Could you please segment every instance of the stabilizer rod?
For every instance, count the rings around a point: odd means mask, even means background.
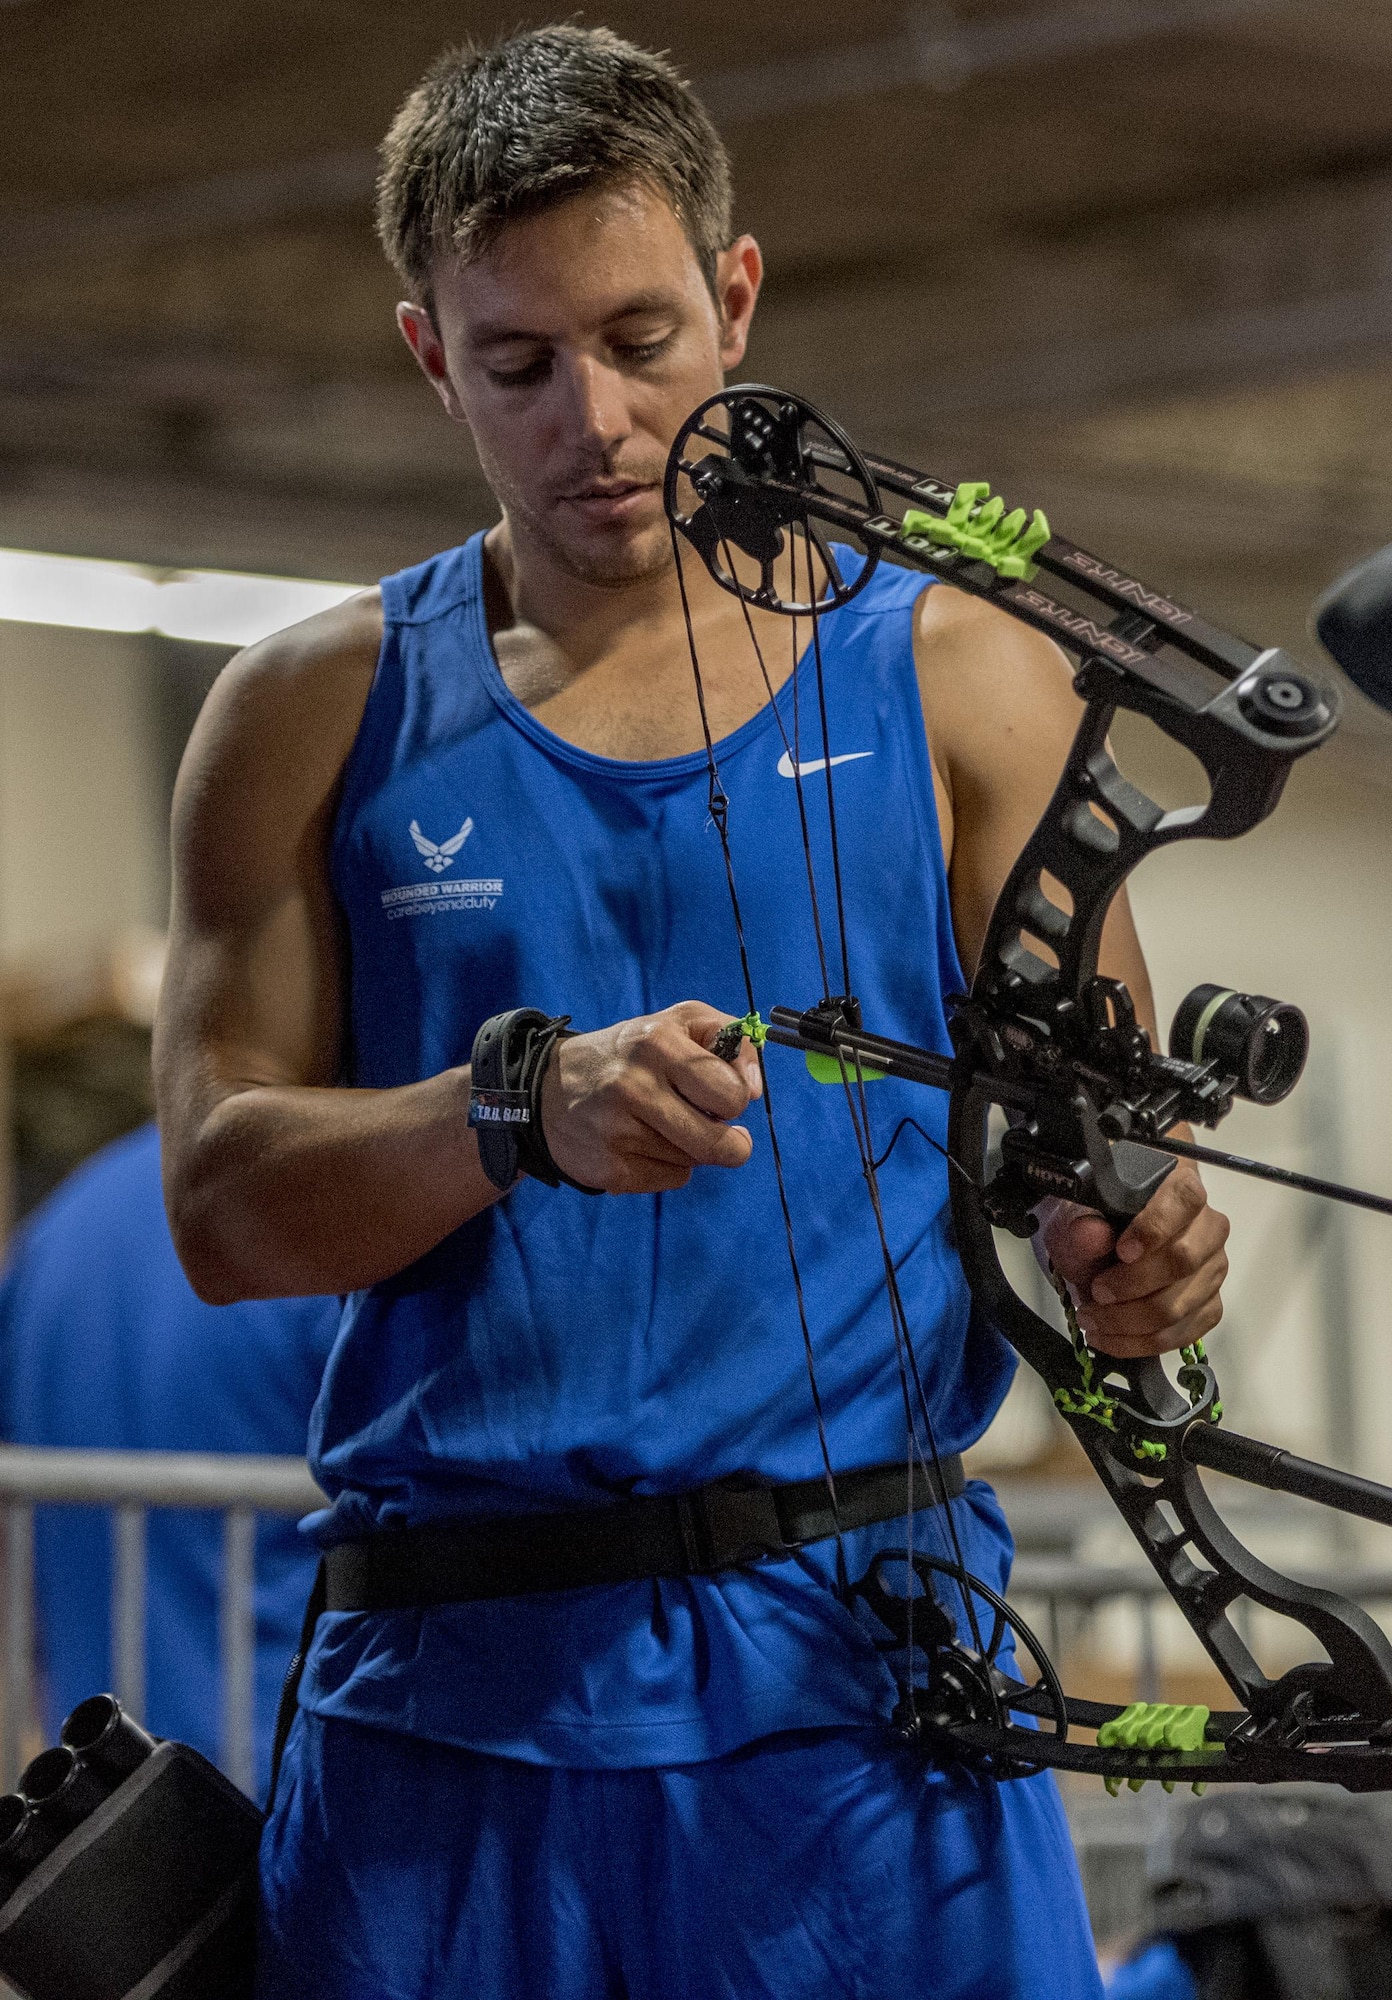
[[[1181,1449],[1183,1457],[1190,1462],[1272,1490],[1296,1495],[1392,1528],[1392,1489],[1353,1474],[1309,1461],[1273,1445],[1218,1427],[1208,1421],[1195,1421],[1183,1434]]]

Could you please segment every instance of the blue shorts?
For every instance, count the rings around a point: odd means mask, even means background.
[[[712,1762],[633,1770],[556,1768],[507,1760],[300,1713],[288,1746],[275,1813],[263,1840],[259,2000],[636,2000],[1100,2000],[1102,1991],[1067,1826],[1050,1778],[1001,1785],[929,1768],[921,1754],[873,1730],[819,1731],[772,1736]]]

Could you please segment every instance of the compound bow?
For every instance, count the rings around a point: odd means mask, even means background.
[[[1180,1121],[1216,1126],[1238,1097],[1275,1104],[1296,1085],[1308,1043],[1300,1011],[1260,996],[1201,986],[1178,1009],[1167,1055],[1154,1050],[1123,985],[1097,972],[1102,925],[1118,889],[1143,857],[1181,838],[1236,838],[1273,812],[1294,760],[1326,742],[1338,723],[1337,698],[1281,651],[1255,649],[1051,532],[1042,514],[1008,513],[985,485],[951,485],[858,450],[837,426],[796,396],[750,384],[711,397],[685,422],[670,452],[665,494],[684,606],[680,535],[741,604],[770,694],[751,609],[810,620],[821,697],[819,622],[862,590],[881,557],[949,580],[1045,633],[1075,657],[1083,715],[1055,793],[999,894],[970,994],[954,1004],[951,1055],[868,1033],[853,995],[826,992],[812,1008],[772,1007],[766,1039],[803,1050],[813,1071],[843,1083],[879,1228],[912,1444],[915,1391],[933,1460],[938,1453],[883,1226],[862,1086],[881,1073],[947,1090],[950,1209],[971,1293],[1047,1386],[1125,1520],[1240,1704],[1228,1712],[1069,1698],[1048,1658],[1006,1601],[965,1570],[954,1528],[951,1561],[909,1549],[880,1554],[855,1588],[899,1662],[899,1724],[934,1754],[1007,1779],[1053,1766],[1128,1781],[1322,1779],[1356,1790],[1392,1788],[1392,1644],[1366,1611],[1336,1593],[1281,1576],[1245,1548],[1218,1514],[1198,1474],[1201,1466],[1392,1526],[1392,1490],[1221,1429],[1218,1385],[1201,1343],[1184,1350],[1176,1384],[1157,1359],[1121,1362],[1089,1350],[1061,1287],[1068,1337],[1017,1296],[1001,1266],[993,1230],[1032,1234],[1038,1202],[1051,1195],[1095,1207],[1119,1226],[1143,1207],[1182,1155],[1392,1213],[1392,1202],[1168,1137]],[[1120,774],[1107,735],[1119,707],[1144,715],[1201,762],[1211,788],[1207,805],[1166,812]],[[1267,1679],[1229,1614],[1245,1598],[1302,1625],[1328,1656]],[[744,942],[714,743],[705,727],[712,815],[722,843],[743,960]],[[971,1638],[963,1638],[939,1600],[940,1581],[961,1591]],[[1036,1663],[1032,1684],[1003,1671],[1006,1641]],[[833,758],[821,699],[822,745],[834,860]],[[1009,1119],[997,1160],[986,1141],[993,1106]],[[734,1031],[764,1037],[744,959],[749,1015]],[[770,1130],[796,1277],[796,1256],[771,1111]],[[688,637],[704,724],[706,700],[688,608]],[[811,1384],[834,1511],[834,1485],[813,1372]],[[910,504],[886,513],[883,493]]]

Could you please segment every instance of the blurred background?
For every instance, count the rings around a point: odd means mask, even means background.
[[[411,365],[391,320],[396,287],[370,230],[375,146],[397,102],[442,45],[552,16],[523,6],[241,0],[213,9],[71,0],[1,0],[0,32],[0,1214],[12,1223],[93,1148],[149,1115],[148,1042],[168,884],[166,824],[173,773],[197,707],[231,647],[335,595],[276,589],[266,577],[347,589],[462,539],[493,516],[476,461]],[[770,272],[746,372],[811,396],[859,441],[951,480],[980,477],[1096,552],[1247,637],[1320,659],[1305,626],[1312,599],[1351,562],[1392,538],[1392,4],[1370,0],[956,0],[956,4],[617,0],[584,16],[672,54],[705,95],[735,154],[738,224],[760,237]],[[1229,850],[1188,845],[1153,863],[1133,891],[1164,1022],[1190,986],[1211,978],[1298,1002],[1310,1016],[1315,1046],[1306,1082],[1278,1111],[1239,1110],[1223,1133],[1236,1149],[1379,1189],[1392,1189],[1392,722],[1348,691],[1347,722],[1332,746],[1296,770],[1276,819]],[[1213,1346],[1233,1423],[1311,1455],[1392,1479],[1392,1225],[1213,1174],[1212,1193],[1234,1216],[1229,1314]],[[1134,1563],[1126,1533],[1040,1395],[1023,1383],[977,1455],[1011,1497],[1023,1562],[1077,1683],[1218,1698],[1201,1653],[1163,1607],[1125,1593],[1094,1601],[1058,1580]],[[1369,1533],[1245,1499],[1238,1529],[1293,1567],[1359,1570],[1368,1601],[1392,1608],[1392,1551]],[[1182,762],[1128,728],[1120,761],[1167,804],[1185,796]],[[1116,1808],[1128,1869],[1156,1833]],[[1256,1635],[1282,1661],[1275,1621]]]

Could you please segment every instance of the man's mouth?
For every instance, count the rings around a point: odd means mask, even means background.
[[[576,509],[584,518],[597,522],[624,522],[660,490],[659,482],[617,478],[592,480],[562,497],[565,504]]]

